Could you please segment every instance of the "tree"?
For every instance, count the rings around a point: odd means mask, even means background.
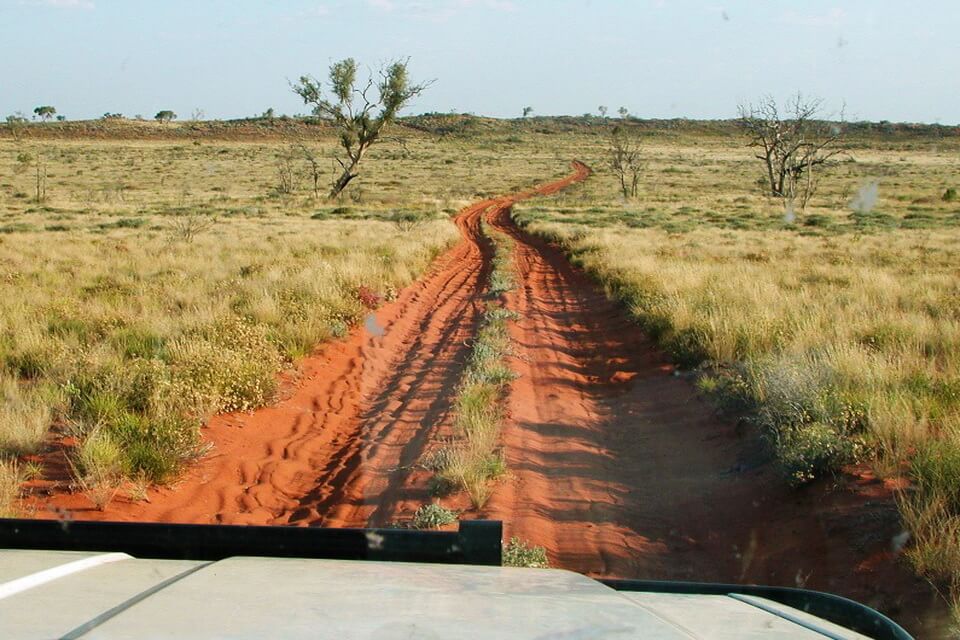
[[[525,119],[528,116],[533,113],[534,110],[532,106],[527,106],[522,109],[522,114]]]
[[[170,110],[160,110],[155,116],[155,120],[156,120],[162,123],[168,123],[177,118],[177,114]]]
[[[763,162],[765,171],[764,184],[770,196],[782,199],[789,214],[798,203],[802,211],[814,193],[819,179],[817,170],[846,150],[842,147],[843,131],[841,124],[827,122],[818,118],[822,101],[818,99],[806,99],[799,93],[787,102],[782,116],[775,98],[765,96],[756,104],[741,104],[738,108],[740,125],[749,137],[748,146],[759,149],[755,157]]]
[[[16,143],[19,144],[22,138],[24,128],[29,121],[25,115],[18,111],[17,113],[9,115],[6,118],[7,127]]]
[[[618,125],[613,127],[611,131],[608,150],[609,154],[609,165],[619,181],[621,190],[624,198],[636,197],[638,189],[639,179],[644,165],[642,160],[639,142],[622,127]]]
[[[58,115],[57,114],[56,119],[59,122],[63,122],[67,120],[66,116],[62,115]]]
[[[335,157],[342,170],[340,177],[335,181],[329,194],[330,199],[338,196],[358,174],[360,164],[368,149],[379,141],[385,128],[394,122],[399,111],[428,87],[430,83],[412,84],[408,76],[408,60],[394,61],[380,68],[376,79],[371,73],[362,88],[357,87],[357,63],[350,57],[332,65],[329,70],[329,86],[332,96],[327,98],[319,81],[309,76],[302,76],[299,83],[291,87],[307,105],[312,106],[314,115],[331,121],[337,130],[343,155]],[[377,96],[371,95],[375,88]]]
[[[321,157],[315,150],[311,148],[302,140],[298,138],[296,145],[305,160],[312,183],[313,198],[320,199],[320,184],[322,179],[323,173],[321,166]]]
[[[618,115],[619,113],[621,119],[626,119],[627,115],[628,117],[629,112],[627,108],[623,106],[621,106],[618,110]]]
[[[262,113],[261,117],[270,121],[274,121],[273,120],[275,116],[275,109],[271,107]]]
[[[599,105],[601,106],[598,106],[598,111],[603,119],[607,117],[608,110],[608,107],[603,105]]]
[[[37,107],[32,111],[44,121],[46,121],[56,115],[56,109],[52,106],[46,105]]]

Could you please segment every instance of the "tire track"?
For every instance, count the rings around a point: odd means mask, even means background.
[[[266,524],[308,526],[381,526],[421,505],[427,495],[414,470],[428,443],[452,428],[451,408],[483,307],[483,293],[491,270],[492,246],[482,233],[481,220],[486,212],[504,209],[517,200],[554,191],[586,176],[586,167],[579,167],[567,178],[514,195],[479,202],[464,209],[456,218],[463,240],[441,257],[421,281],[403,290],[397,300],[378,309],[373,318],[342,342],[331,343],[303,363],[300,383],[289,398],[251,413],[214,416],[204,433],[213,450],[173,486],[151,490],[148,502],[133,503],[119,498],[104,511],[72,511],[73,518],[197,523]]]

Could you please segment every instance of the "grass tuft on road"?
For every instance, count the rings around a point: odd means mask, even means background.
[[[516,286],[512,263],[513,242],[508,236],[483,223],[483,233],[494,242],[495,252],[488,290],[488,300],[472,350],[466,372],[457,391],[455,427],[462,440],[449,450],[437,471],[433,484],[439,490],[457,488],[467,491],[474,508],[481,508],[489,498],[491,491],[491,481],[505,473],[506,465],[498,444],[501,424],[504,418],[503,401],[506,387],[516,377],[505,361],[511,350],[508,322],[516,316],[504,307],[499,297]]]

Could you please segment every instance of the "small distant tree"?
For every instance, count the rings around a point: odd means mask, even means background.
[[[608,110],[608,107],[601,104],[598,108],[598,111],[603,119],[607,117]]]
[[[47,168],[46,155],[43,147],[38,144],[32,148],[33,154],[28,150],[23,150],[19,151],[16,157],[15,173],[20,174],[25,172],[31,168],[34,168],[35,180],[35,192],[34,201],[38,203],[44,202],[47,197]]]
[[[62,122],[66,121],[66,116],[62,115],[58,115],[57,114],[56,119],[58,122]]]
[[[34,109],[34,113],[44,121],[47,121],[56,115],[56,109],[52,106],[46,105],[44,106],[39,106]]]
[[[217,221],[215,217],[196,212],[192,212],[185,215],[179,216],[175,219],[171,230],[173,239],[181,241],[185,243],[192,243],[197,236],[213,228]]]
[[[194,122],[198,122],[204,120],[206,115],[204,110],[199,108],[195,108],[191,113],[190,120]],[[176,118],[175,114],[173,117]]]
[[[609,156],[609,166],[619,180],[620,188],[624,198],[636,197],[638,190],[639,180],[644,164],[642,160],[640,144],[637,139],[629,134],[626,129],[618,125],[612,128],[609,140],[608,152]]]
[[[822,101],[818,99],[807,99],[799,93],[788,101],[782,113],[775,99],[770,96],[763,97],[757,104],[741,104],[738,108],[740,125],[749,137],[748,146],[758,148],[756,156],[764,165],[764,184],[770,196],[782,199],[789,214],[798,205],[802,211],[816,190],[819,178],[819,170],[840,154],[844,153],[842,119],[840,124],[825,121],[819,118]]]
[[[307,167],[307,172],[311,180],[313,197],[319,200],[320,196],[320,186],[323,176],[323,171],[321,165],[321,157],[319,153],[309,146],[302,140],[297,139],[296,146],[303,157]]]
[[[353,58],[347,58],[332,65],[329,70],[329,88],[332,94],[330,98],[325,97],[321,82],[309,76],[303,76],[292,88],[303,100],[305,104],[312,106],[314,115],[331,121],[338,131],[343,155],[334,157],[342,171],[332,186],[329,197],[336,198],[357,175],[361,161],[371,146],[381,140],[381,135],[385,128],[394,122],[400,110],[428,87],[430,83],[413,84],[408,77],[408,60],[394,61],[380,68],[376,79],[371,73],[362,88],[357,86],[357,64]]]
[[[115,120],[124,118],[122,113],[115,113],[107,112],[103,114],[102,118],[106,120]]]
[[[271,107],[262,113],[261,117],[266,119],[272,122],[275,116],[275,109]]]
[[[618,108],[618,113],[621,119],[626,119],[627,115],[628,117],[629,112],[627,108],[623,106],[622,106]]]
[[[177,114],[170,110],[160,110],[155,116],[155,120],[156,120],[162,123],[168,123],[177,118]]]
[[[23,131],[28,122],[27,117],[20,112],[9,115],[5,119],[9,130],[15,142],[19,144],[22,138]]]
[[[534,110],[532,106],[527,106],[522,109],[522,116],[525,118],[532,114]]]
[[[294,193],[298,190],[301,178],[301,174],[298,170],[296,164],[297,148],[291,144],[288,148],[281,152],[277,156],[276,167],[277,183],[275,189],[276,195],[290,195]]]

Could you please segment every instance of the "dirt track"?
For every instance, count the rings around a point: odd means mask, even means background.
[[[51,504],[80,518],[206,523],[286,524],[304,526],[378,526],[408,517],[430,498],[425,488],[428,474],[417,467],[426,447],[451,433],[451,404],[477,325],[492,252],[479,227],[482,217],[514,238],[518,285],[505,302],[520,315],[511,328],[517,352],[510,365],[520,376],[511,386],[503,442],[509,472],[482,513],[467,516],[503,519],[506,532],[545,546],[554,565],[587,573],[612,576],[723,581],[748,581],[810,587],[842,593],[891,612],[936,608],[926,589],[885,551],[898,526],[881,482],[848,483],[840,492],[821,487],[802,492],[789,491],[767,463],[745,454],[744,440],[705,403],[618,306],[553,247],[515,227],[509,209],[516,200],[557,191],[590,175],[587,166],[574,162],[574,172],[565,179],[518,194],[480,202],[465,209],[457,218],[464,240],[440,258],[428,274],[374,314],[345,341],[331,344],[304,362],[302,377],[283,401],[250,414],[217,416],[204,432],[214,451],[174,486],[150,491],[150,502],[115,501],[105,512],[94,511],[80,496],[59,496]]]
[[[53,501],[58,513],[67,509],[74,517],[147,521],[240,524],[290,524],[304,526],[369,526],[389,524],[400,514],[409,514],[428,499],[417,463],[429,442],[451,432],[450,409],[482,308],[492,249],[480,230],[481,217],[491,211],[503,211],[519,199],[553,192],[588,175],[586,165],[578,164],[574,173],[564,179],[518,194],[477,203],[460,212],[456,220],[464,240],[442,256],[422,280],[401,292],[397,300],[380,308],[345,341],[331,344],[303,363],[302,376],[291,395],[275,405],[252,413],[215,416],[204,431],[213,451],[172,487],[151,490],[149,502],[131,503],[119,498],[103,513],[92,510],[83,497],[62,495]]]

